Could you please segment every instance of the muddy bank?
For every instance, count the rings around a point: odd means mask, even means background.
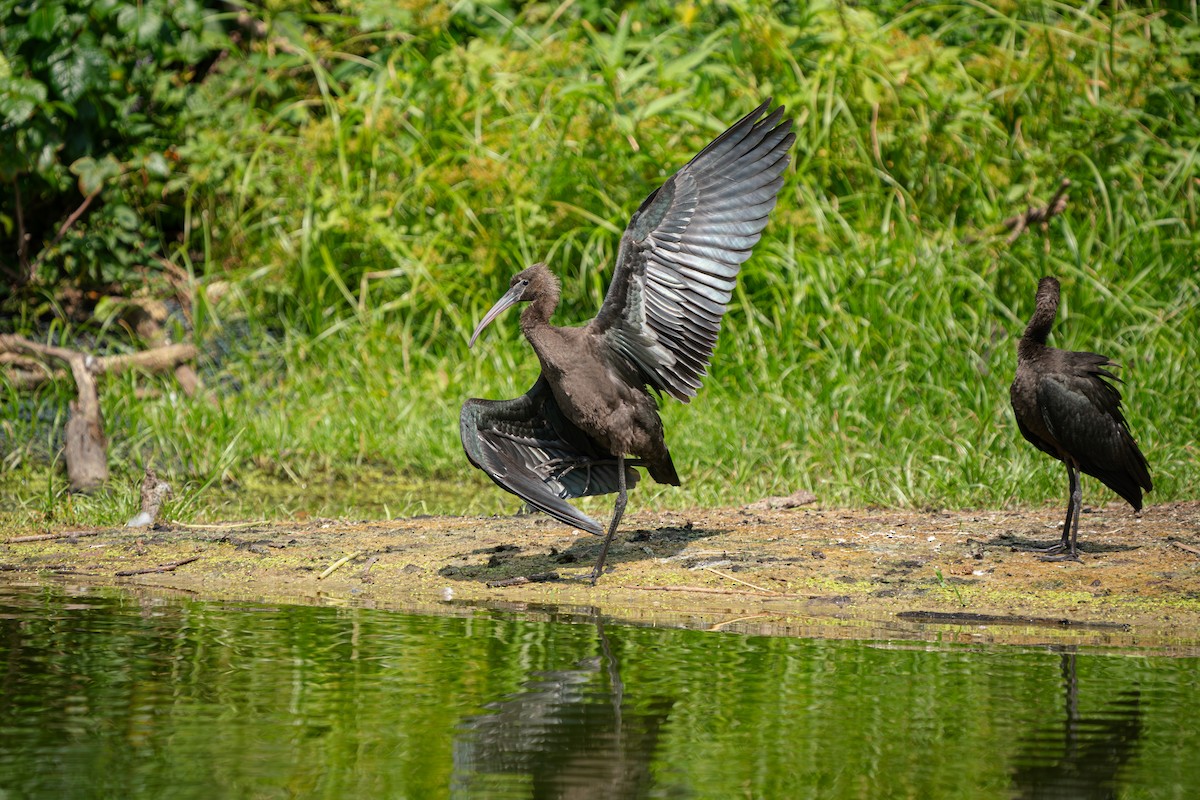
[[[527,611],[593,609],[612,618],[648,624],[682,625],[766,634],[1153,647],[1177,651],[1200,647],[1200,502],[1151,506],[1139,516],[1119,505],[1085,510],[1079,529],[1083,562],[1042,562],[1027,548],[1056,541],[1063,509],[933,512],[804,508],[772,510],[725,509],[629,514],[609,557],[611,569],[595,588],[585,581],[600,541],[541,516],[501,518],[428,517],[385,522],[333,520],[193,526],[166,524],[153,530],[45,531],[51,537],[26,542],[10,536],[0,547],[0,582],[61,581],[121,586],[217,599],[359,605],[441,613],[468,613],[481,604]],[[549,573],[558,579],[501,586],[490,585]]]

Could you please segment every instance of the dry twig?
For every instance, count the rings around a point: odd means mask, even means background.
[[[77,531],[58,533],[29,535],[12,537],[5,540],[4,544],[12,544],[63,539],[73,539],[78,537],[91,536],[96,536],[104,531]]]
[[[1011,231],[1006,240],[1006,244],[1012,244],[1030,225],[1047,223],[1052,217],[1061,213],[1065,209],[1068,199],[1066,192],[1072,182],[1064,177],[1050,203],[1043,207],[1026,209],[1027,211],[1004,220],[1003,226]]]
[[[525,583],[557,581],[560,577],[557,572],[549,572],[547,573],[539,573],[526,576],[517,576],[500,580],[487,582],[488,588],[499,588],[527,584]]]
[[[317,580],[321,580],[327,577],[344,565],[350,561],[362,555],[364,551],[356,551],[344,557],[335,562],[317,577]]]
[[[152,568],[139,569],[118,571],[114,574],[119,577],[124,577],[145,574],[170,572],[181,566],[191,563],[199,559],[199,554],[179,561]]]
[[[682,592],[727,595],[743,595],[776,598],[798,598],[802,595],[787,594],[763,591],[750,591],[721,589],[709,587],[687,586],[630,586],[622,588],[647,591]]]
[[[379,555],[372,555],[367,561],[359,577],[363,583],[373,583],[374,579],[369,574],[370,570],[379,559]]]
[[[740,579],[711,567],[707,567],[706,570],[721,577],[746,586],[765,593],[773,595],[778,594],[778,592],[761,587]]]

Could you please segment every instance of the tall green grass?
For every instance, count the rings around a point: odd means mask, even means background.
[[[492,512],[516,504],[466,463],[457,440],[457,410],[467,396],[513,397],[536,379],[537,361],[516,330],[515,313],[468,352],[465,338],[517,268],[544,259],[564,281],[558,324],[586,322],[602,302],[621,230],[641,199],[724,127],[769,95],[788,106],[798,137],[778,207],[740,282],[704,389],[692,405],[665,403],[662,414],[684,487],[639,486],[637,503],[662,507],[733,503],[807,487],[827,504],[954,507],[1059,501],[1065,487],[1060,468],[1020,440],[1008,407],[1007,388],[1038,278],[1053,273],[1065,284],[1055,345],[1103,351],[1123,363],[1128,418],[1152,465],[1156,502],[1195,496],[1200,286],[1197,281],[1200,24],[1193,7],[1033,1],[1002,4],[887,4],[875,11],[829,2],[782,13],[766,2],[651,4],[616,15],[587,3],[467,8],[412,4],[391,17],[309,17],[284,11],[263,21],[270,33],[209,86],[211,109],[183,151],[192,164],[191,237],[177,255],[195,274],[197,336],[236,351],[211,369],[204,398],[179,399],[165,383],[132,376],[109,383],[104,398],[115,460],[130,478],[151,461],[191,488],[183,514],[253,513],[262,474],[300,488],[378,474],[395,483],[398,502],[381,511],[371,482],[369,513]],[[58,445],[12,403],[2,413],[10,476],[36,477],[30,514],[50,513],[66,494],[37,472]],[[1049,199],[1063,177],[1073,181],[1066,213],[1007,245],[999,221]],[[220,489],[254,485],[247,506],[205,508]],[[306,510],[302,493],[257,507],[270,514]],[[46,389],[34,405],[61,410],[63,392]],[[356,508],[354,489],[347,505],[314,499],[310,511]],[[148,381],[163,392],[156,400],[136,398]]]

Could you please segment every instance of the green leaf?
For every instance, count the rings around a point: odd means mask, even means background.
[[[67,56],[51,64],[50,70],[52,85],[67,102],[76,103],[89,89],[102,85],[107,79],[107,63],[104,53],[93,47],[82,47],[71,50]]]
[[[111,213],[114,220],[120,227],[126,230],[137,230],[139,223],[138,215],[129,207],[125,205],[117,205],[111,207]]]
[[[146,156],[143,163],[145,168],[151,176],[162,178],[170,176],[171,169],[168,163],[162,154],[158,152],[154,152]]]
[[[47,41],[52,41],[60,35],[62,26],[65,19],[66,13],[63,6],[55,3],[45,3],[31,13],[26,24],[28,33],[31,38]]]
[[[155,12],[148,9],[143,6],[142,15],[138,27],[138,41],[144,43],[152,43],[157,44],[164,24],[163,19],[160,15]]]
[[[0,116],[10,125],[20,125],[28,121],[47,98],[47,89],[41,82],[26,78],[14,78],[5,82],[3,89],[0,89]]]
[[[121,165],[111,154],[99,159],[88,157],[80,158],[71,165],[70,170],[79,177],[79,188],[82,194],[89,196],[99,190],[107,179],[118,176],[121,172]]]

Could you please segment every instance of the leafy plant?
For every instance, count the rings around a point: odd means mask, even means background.
[[[52,288],[64,280],[81,289],[116,284],[127,290],[163,268],[156,262],[177,242],[182,223],[180,195],[187,169],[179,161],[178,148],[189,121],[188,102],[227,42],[210,9],[196,1],[147,0],[134,5],[110,0],[49,0],[37,3],[0,0],[0,268],[6,287],[33,283]]]

